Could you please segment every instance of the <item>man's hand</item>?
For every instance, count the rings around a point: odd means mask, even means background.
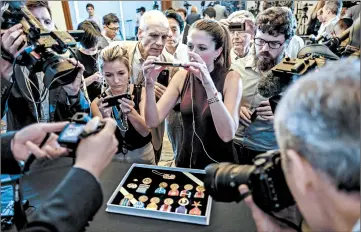
[[[256,107],[257,115],[266,120],[272,121],[274,120],[274,116],[269,102],[267,99],[267,101],[263,101],[261,102],[259,107],[257,109]]]
[[[158,99],[160,99],[165,92],[166,91],[166,87],[163,85],[157,82],[155,82],[155,94]]]
[[[1,30],[1,48],[7,51],[14,57],[15,57],[24,50],[24,49],[26,45],[26,37],[23,33],[22,24],[18,24],[6,30]],[[9,62],[1,58],[1,62],[0,69],[1,77],[9,81],[10,81],[12,74],[12,64]]]
[[[76,151],[76,159],[74,167],[81,168],[91,173],[94,177],[98,179],[101,173],[110,162],[112,158],[117,151],[118,147],[118,142],[115,136],[116,123],[114,119],[107,118],[104,119],[105,125],[103,129],[98,133],[81,140]],[[96,128],[100,120],[99,117],[95,117],[90,121],[88,122],[85,128]]]
[[[241,106],[240,111],[240,123],[245,126],[248,127],[251,123],[251,114],[252,114],[250,110],[248,108]]]
[[[82,80],[83,73],[85,69],[83,65],[79,62],[73,58],[68,58],[67,60],[75,66],[79,67],[80,69],[74,81],[71,83],[67,85],[63,86],[64,90],[67,92],[68,96],[74,96],[78,94],[79,92]]]
[[[245,197],[244,201],[246,204],[251,210],[253,219],[254,219],[256,226],[258,232],[294,232],[296,231],[291,228],[283,228],[277,224],[276,219],[270,218],[272,217],[268,215],[261,210],[254,202],[252,198],[252,195]],[[248,185],[240,185],[239,188],[239,192],[242,194],[246,194],[249,190],[247,186]]]
[[[30,125],[17,132],[12,140],[11,145],[11,149],[13,153],[15,159],[19,161],[25,161],[29,156],[32,152],[37,158],[44,158],[46,157],[52,159],[68,153],[66,148],[62,148],[57,142],[58,136],[52,132],[58,132],[62,130],[69,122],[59,122],[57,123],[39,123]],[[40,149],[39,146],[44,139],[47,133],[52,133],[44,145]]]

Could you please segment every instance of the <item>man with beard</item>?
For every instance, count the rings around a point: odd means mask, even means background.
[[[256,33],[254,39],[254,51],[248,53],[243,66],[236,69],[240,74],[243,82],[243,94],[241,102],[240,119],[240,125],[235,137],[234,142],[239,158],[240,164],[252,164],[252,161],[255,156],[269,150],[277,149],[277,143],[275,137],[273,126],[273,121],[274,117],[268,99],[261,96],[258,92],[258,83],[263,75],[281,61],[284,56],[287,47],[295,32],[294,21],[292,18],[292,13],[289,9],[282,7],[272,7],[258,14],[256,21]]]

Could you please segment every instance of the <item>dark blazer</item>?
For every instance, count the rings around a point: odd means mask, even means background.
[[[194,24],[193,23],[201,18],[200,16],[201,15],[196,13],[192,13],[188,15],[186,19],[186,23],[190,25]]]
[[[28,232],[59,232],[84,231],[89,221],[93,219],[93,217],[101,206],[103,201],[103,197],[100,185],[94,176],[85,170],[78,168],[72,168],[63,180],[40,208],[36,211],[35,219],[27,224],[26,228],[21,231]],[[15,133],[11,132],[1,135],[1,174],[13,174],[20,173],[20,168],[18,163],[14,158],[10,148],[10,142]]]
[[[17,81],[13,84],[3,78],[1,81],[1,116],[3,117],[7,109],[7,130],[9,131],[22,129],[23,127],[36,122],[36,118],[34,105],[26,96],[30,97],[30,94],[26,87],[24,75],[19,65],[15,65],[15,76],[14,73],[12,79]],[[90,113],[90,106],[81,90],[79,91],[78,98],[70,105],[67,94],[63,88],[60,86],[49,91],[49,110],[50,122],[67,120],[73,116],[77,112],[83,112]],[[36,102],[39,96],[34,87],[32,90]],[[30,77],[37,87],[39,85],[37,78]],[[40,104],[38,104],[38,112],[40,112]]]
[[[189,24],[186,24],[184,28],[184,31],[182,41],[183,44],[187,44],[187,38],[190,26]]]

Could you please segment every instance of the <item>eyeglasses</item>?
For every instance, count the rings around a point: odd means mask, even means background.
[[[113,31],[119,31],[119,27],[111,28],[107,26],[106,25],[107,28]]]
[[[267,43],[270,48],[273,49],[278,49],[284,44],[277,41],[267,41],[260,38],[255,38],[254,40],[255,44],[259,46],[263,46]]]

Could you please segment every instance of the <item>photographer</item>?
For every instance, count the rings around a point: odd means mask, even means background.
[[[110,162],[117,149],[117,141],[115,138],[114,133],[116,126],[114,120],[110,119],[104,119],[105,125],[103,129],[98,133],[81,140],[76,151],[76,159],[75,164],[64,179],[49,197],[49,198],[37,211],[34,219],[25,226],[22,231],[60,231],[83,231],[102,204],[103,198],[101,188],[98,181],[100,174]],[[17,132],[12,132],[1,136],[2,156],[2,174],[7,173],[20,173],[20,168],[17,161],[25,161],[31,152],[38,158],[55,158],[67,152],[65,148],[60,148],[56,141],[57,137],[53,133],[62,130],[67,123],[63,123],[33,124]],[[99,118],[95,117],[84,127],[89,131],[93,131],[99,123]],[[41,147],[38,146],[46,137],[46,133],[52,133],[46,143]],[[99,154],[103,157],[99,160]]]
[[[289,188],[307,224],[312,231],[360,231],[360,133],[360,71],[359,60],[342,60],[328,65],[319,71],[308,75],[299,80],[292,86],[288,90],[278,105],[275,117],[275,127],[277,138],[281,151],[282,168]],[[254,204],[251,196],[245,199],[246,203],[251,209],[258,231],[290,231],[290,229],[280,228],[273,219],[268,216]],[[241,193],[246,193],[247,187],[242,185],[239,189]]]
[[[282,7],[272,7],[258,14],[256,21],[256,33],[254,39],[254,49],[248,53],[243,60],[245,65],[238,65],[235,70],[239,72],[242,79],[243,87],[243,94],[241,102],[240,119],[240,125],[238,129],[234,140],[234,144],[238,153],[240,164],[251,164],[254,157],[269,150],[277,149],[277,145],[274,133],[273,124],[273,115],[269,101],[258,93],[258,85],[263,76],[282,60],[289,43],[293,36],[295,28],[292,13],[289,9]]]
[[[43,80],[44,76],[44,72],[35,73],[31,72],[28,68],[18,65],[13,66],[10,62],[1,59],[1,67],[2,80],[1,84],[2,96],[2,117],[7,110],[7,126],[8,130],[18,130],[29,124],[37,122],[44,122],[63,121],[70,117],[77,112],[89,112],[89,105],[80,89],[80,86],[84,69],[83,65],[73,59],[68,60],[74,65],[79,68],[78,74],[73,83],[51,89],[46,96],[44,101],[40,103],[40,93],[44,87]],[[19,46],[27,40],[21,24],[18,24],[1,33],[2,49],[6,50],[14,57],[28,45]],[[44,28],[54,30],[55,28],[54,24],[51,20],[51,12],[47,3],[42,1],[31,1],[27,3],[32,14],[42,23]],[[7,101],[7,109],[5,107]]]

